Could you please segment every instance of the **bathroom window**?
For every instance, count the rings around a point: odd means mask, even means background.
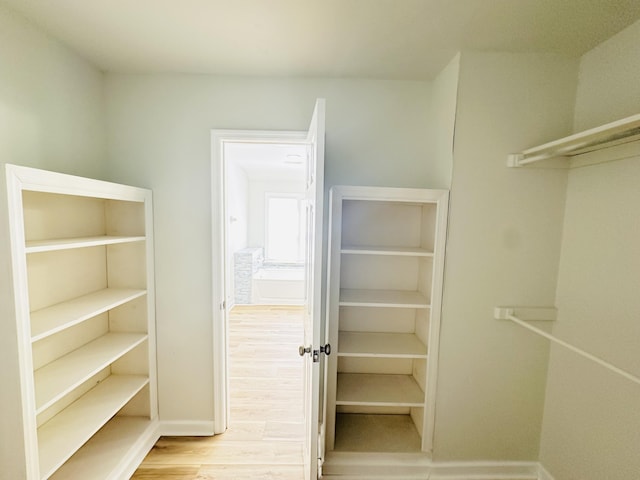
[[[270,263],[304,263],[305,249],[305,226],[306,228],[304,198],[303,194],[276,194],[268,193],[266,197],[265,231],[266,235],[265,250],[265,260]]]

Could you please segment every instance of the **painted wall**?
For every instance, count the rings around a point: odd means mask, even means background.
[[[460,62],[450,213],[445,273],[440,360],[436,411],[434,459],[438,461],[473,460],[520,460],[537,461],[539,445],[549,346],[547,342],[514,325],[493,319],[493,307],[499,305],[546,305],[554,302],[567,174],[559,171],[508,169],[505,165],[508,154],[571,131],[578,61],[567,58],[548,55],[463,52]]]
[[[638,55],[640,40],[640,21],[635,23],[610,39],[596,47],[581,58],[580,67],[579,87],[577,93],[574,122],[574,131],[580,131],[636,114],[640,111],[639,105],[640,93],[640,61]]]
[[[433,169],[434,183],[442,185],[442,188],[447,188],[451,185],[454,139],[460,63],[460,54],[457,54],[449,63],[436,77],[433,82],[432,99],[432,112],[431,119],[433,123],[433,156],[438,159],[437,169]]]
[[[56,41],[37,29],[20,16],[0,5],[0,160],[6,162],[102,179],[105,168],[105,131],[103,104],[103,80],[102,73]]]
[[[61,45],[38,30],[21,17],[0,5],[0,162],[11,163],[101,178],[104,170],[105,149],[103,115],[103,86],[101,73]],[[21,432],[15,322],[10,272],[10,256],[7,227],[6,196],[4,192],[4,174],[0,173],[0,363],[4,366],[0,371],[0,446],[0,462],[3,478],[25,478]]]
[[[638,250],[640,239],[640,145],[636,145],[633,158],[572,170],[569,175],[562,249],[557,292],[558,320],[552,329],[555,335],[604,359],[640,377],[640,296],[640,257]],[[640,389],[637,385],[555,345],[551,350],[540,460],[556,480],[600,480],[626,480],[640,477],[640,407]],[[576,130],[591,127],[640,112],[640,21],[581,57],[575,114]]]
[[[210,134],[211,128],[294,130],[307,130],[316,97],[327,99],[326,184],[360,184],[433,187],[431,171],[435,168],[430,152],[429,105],[431,93],[430,83],[396,81],[308,79],[257,79],[169,75],[145,76],[107,74],[107,113],[110,179],[149,187],[154,190],[155,215],[156,281],[160,415],[165,421],[194,422],[210,421],[213,417],[212,368],[212,312]]]
[[[226,283],[229,288],[227,292],[227,305],[233,305],[235,297],[234,273],[235,263],[233,253],[248,246],[249,214],[249,180],[244,170],[238,166],[233,162],[228,162],[226,168],[226,174],[227,196],[228,200],[227,205],[227,239],[228,243],[227,250],[227,255],[228,275]]]

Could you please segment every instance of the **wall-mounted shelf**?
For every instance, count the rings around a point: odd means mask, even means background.
[[[522,167],[546,160],[552,160],[566,168],[570,166],[568,160],[571,157],[613,146],[640,140],[640,113],[632,116],[581,132],[538,146],[530,148],[519,153],[508,155],[507,166],[512,167]]]

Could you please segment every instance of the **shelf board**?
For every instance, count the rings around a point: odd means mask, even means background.
[[[539,161],[557,158],[569,157],[597,150],[611,146],[640,139],[640,113],[632,116],[581,132],[525,150],[520,153],[509,156],[507,165],[511,167],[522,167]]]
[[[338,373],[336,400],[336,405],[383,406],[414,407],[424,407],[424,394],[414,379],[409,375],[368,374],[348,373]]]
[[[145,417],[115,416],[59,469],[51,476],[51,480],[105,480],[113,477],[114,473],[121,471],[123,462],[130,454],[132,449],[140,449],[139,442],[149,438],[153,439],[154,432],[157,428],[157,422]]]
[[[349,414],[340,413],[336,415],[335,451],[348,452],[376,452],[399,453],[417,453],[421,451],[421,438],[414,424],[409,415]]]
[[[144,241],[146,236],[94,236],[90,237],[71,238],[59,239],[53,239],[33,241],[27,241],[25,251],[27,254],[79,248],[108,245],[122,243],[126,243]]]
[[[338,356],[363,357],[392,358],[427,358],[427,348],[415,334],[391,333],[351,332],[339,332],[339,347]]]
[[[42,309],[31,313],[31,328],[32,342],[37,341],[91,318],[146,294],[146,290],[126,289],[116,289],[108,288]]]
[[[423,248],[413,247],[389,247],[367,246],[343,246],[340,253],[347,254],[372,255],[406,256],[429,257],[434,257],[434,252]]]
[[[114,415],[137,393],[150,381],[146,376],[110,376],[86,394],[43,425],[38,430],[38,448],[40,459],[40,473],[42,479],[47,479],[105,424]]]
[[[108,333],[35,371],[34,376],[36,407],[36,415],[40,413],[97,373],[147,339],[147,334],[125,333]]]
[[[420,292],[390,290],[371,290],[349,289],[340,289],[339,306],[359,306],[382,307],[409,308],[429,308],[429,300]]]

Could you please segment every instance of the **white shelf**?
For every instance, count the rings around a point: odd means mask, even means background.
[[[513,154],[508,157],[507,165],[511,167],[520,167],[544,160],[573,156],[640,139],[640,113],[632,116],[594,128],[528,149],[518,154]]]
[[[426,296],[419,292],[390,290],[371,290],[349,289],[340,289],[339,306],[358,306],[381,307],[410,308],[429,308],[429,301]]]
[[[337,382],[336,405],[384,406],[417,407],[424,407],[424,394],[414,379],[408,375],[361,374],[353,373],[339,373]]]
[[[75,350],[53,362],[35,371],[34,375],[36,406],[36,415],[40,413],[94,375],[147,339],[147,334],[125,333],[109,333]]]
[[[389,333],[351,332],[339,332],[339,347],[338,356],[368,357],[389,358],[427,358],[427,348],[419,339],[415,334]]]
[[[413,247],[389,247],[367,246],[343,246],[341,249],[341,253],[346,254],[371,255],[407,256],[428,257],[433,257],[434,253],[433,252],[423,248]]]
[[[25,253],[36,253],[60,250],[99,246],[123,243],[137,242],[146,240],[144,236],[94,236],[90,237],[42,240],[34,241],[26,241]]]
[[[137,393],[150,381],[146,376],[110,376],[82,397],[38,429],[38,448],[40,460],[40,469],[41,479],[47,479],[88,440]]]
[[[104,480],[113,478],[113,472],[120,472],[127,465],[123,465],[131,454],[132,449],[140,450],[143,445],[138,445],[141,439],[149,439],[153,441],[157,424],[148,418],[142,417],[116,416],[111,420],[59,469],[50,478],[54,480]]]
[[[144,295],[147,290],[125,289],[106,289],[86,295],[40,310],[31,313],[31,328],[32,342],[42,339],[116,307]]]
[[[421,438],[414,424],[409,415],[351,414],[337,414],[336,425],[335,451],[362,452],[409,453],[417,453],[421,451]]]

